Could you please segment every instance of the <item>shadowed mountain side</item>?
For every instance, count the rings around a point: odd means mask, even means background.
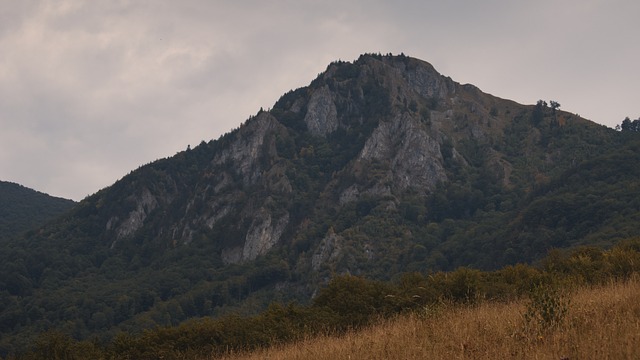
[[[25,187],[11,182],[0,181],[0,244],[4,244],[10,238],[15,237],[27,231],[43,225],[48,221],[53,219],[70,209],[75,203],[71,200],[54,197]]]

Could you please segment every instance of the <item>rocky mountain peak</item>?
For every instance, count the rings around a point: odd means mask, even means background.
[[[278,294],[280,300],[307,299],[330,275],[348,273],[385,279],[404,271],[432,271],[471,265],[486,268],[535,259],[549,247],[560,247],[582,236],[595,236],[601,228],[619,226],[605,219],[619,210],[603,202],[595,220],[576,227],[574,218],[602,196],[592,196],[585,202],[578,196],[567,196],[547,207],[544,196],[569,190],[563,183],[584,181],[579,167],[601,169],[588,161],[603,154],[616,164],[630,164],[620,176],[637,173],[634,161],[616,161],[625,152],[609,152],[619,139],[617,133],[558,109],[523,105],[486,94],[473,85],[462,85],[438,73],[430,64],[411,57],[367,54],[352,62],[336,61],[307,86],[286,93],[267,112],[262,110],[231,132],[170,157],[139,167],[111,186],[82,201],[61,220],[31,234],[0,257],[0,279],[12,278],[11,296],[34,296],[44,305],[52,292],[60,299],[81,289],[104,304],[82,308],[83,313],[96,314],[106,302],[122,309],[109,326],[166,318],[167,309],[181,303],[191,316],[206,316],[248,299],[255,306],[257,297]],[[60,323],[74,324],[74,315],[47,309]],[[186,313],[174,310],[175,321],[185,320]],[[125,307],[130,294],[136,307]],[[601,181],[597,189],[618,182]],[[27,314],[39,314],[41,307],[35,307]],[[62,304],[70,310],[79,304]],[[608,175],[610,168],[595,173]],[[625,193],[615,188],[609,193]],[[121,292],[110,291],[117,285]]]
[[[395,208],[407,193],[429,196],[439,185],[448,183],[456,171],[469,167],[468,155],[461,154],[459,143],[471,140],[484,142],[499,135],[505,121],[493,108],[507,103],[482,93],[474,86],[463,86],[438,73],[429,63],[402,55],[398,56],[368,54],[352,62],[335,61],[308,86],[285,94],[270,111],[261,111],[235,131],[214,142],[205,143],[178,156],[193,164],[186,175],[164,170],[158,175],[166,180],[137,190],[133,203],[125,213],[108,216],[104,227],[112,247],[154,225],[151,239],[169,245],[188,244],[203,233],[220,232],[226,234],[219,244],[219,255],[225,263],[243,263],[264,255],[277,244],[290,241],[300,234],[302,221],[320,210],[316,207],[298,203],[298,198],[309,198],[312,202],[331,199],[338,205],[324,204],[336,210],[372,198],[387,198],[388,206]],[[495,152],[488,162],[499,178],[510,174],[500,154]],[[173,201],[177,191],[183,200]],[[183,184],[187,176],[191,185]],[[163,220],[153,218],[164,215]]]

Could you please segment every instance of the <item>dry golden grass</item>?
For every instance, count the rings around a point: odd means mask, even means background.
[[[298,343],[262,350],[247,354],[226,356],[224,360],[255,359],[315,359],[319,360],[356,359],[506,359],[640,359],[640,279],[599,287],[578,290],[569,296],[569,310],[560,328],[539,333],[525,330],[523,315],[526,311],[526,300],[506,304],[487,302],[472,306],[445,306],[425,316],[410,315],[387,321],[371,328],[337,337],[326,336],[309,339]]]

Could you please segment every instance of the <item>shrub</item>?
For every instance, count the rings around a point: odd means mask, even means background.
[[[529,301],[526,312],[523,315],[524,320],[525,334],[534,335],[539,335],[557,329],[564,321],[569,308],[569,301],[559,290],[552,285],[538,285],[533,288],[529,295]]]

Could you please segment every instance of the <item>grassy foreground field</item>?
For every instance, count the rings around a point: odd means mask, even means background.
[[[256,359],[315,359],[319,360],[356,359],[536,359],[640,359],[640,277],[634,276],[631,280],[577,290],[568,295],[557,295],[556,302],[534,301],[525,299],[509,303],[483,301],[474,305],[444,305],[425,310],[424,314],[414,314],[401,316],[366,329],[336,337],[322,336],[279,347],[272,347],[247,354],[227,355],[223,360]],[[540,323],[546,316],[558,321],[551,323]]]

